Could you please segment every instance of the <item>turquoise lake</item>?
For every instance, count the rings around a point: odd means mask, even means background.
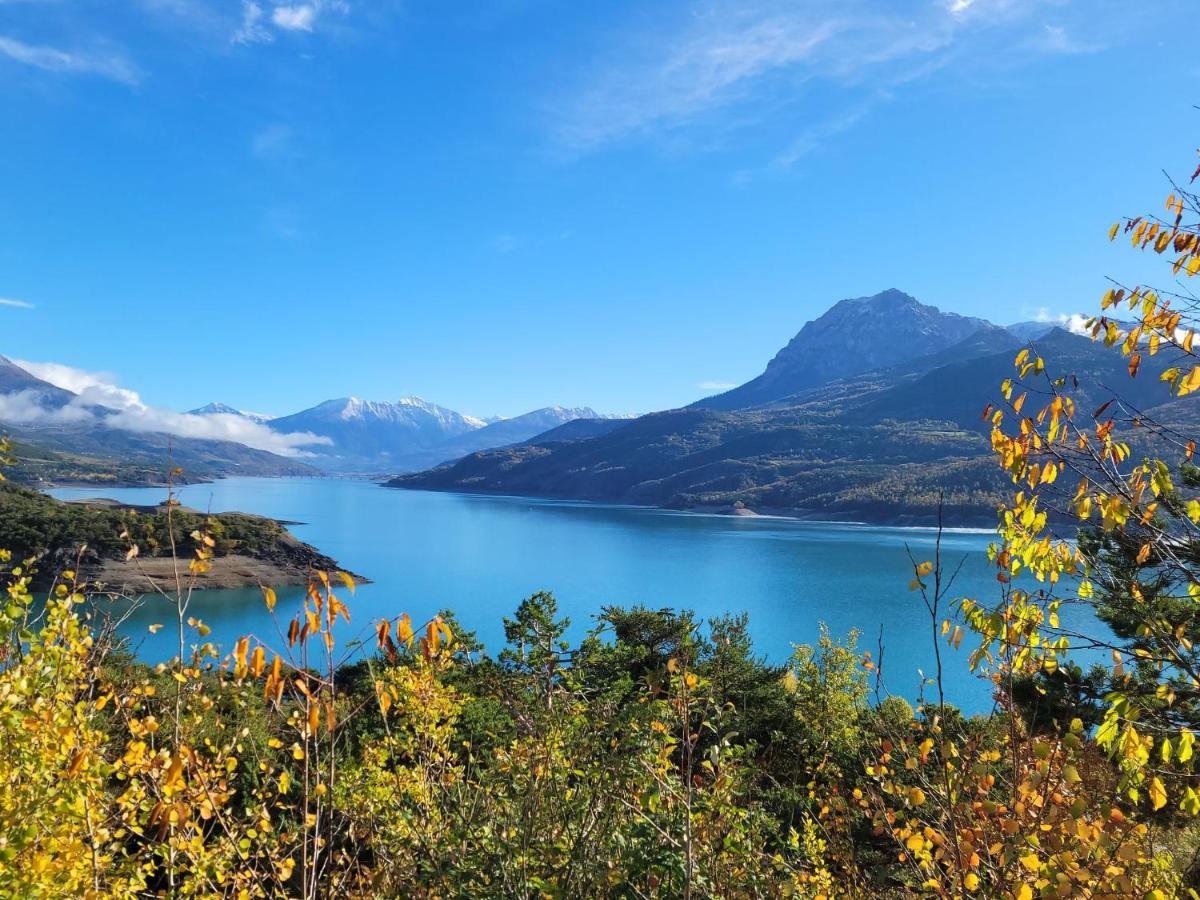
[[[921,671],[934,672],[929,619],[919,596],[906,588],[912,574],[905,547],[919,560],[933,557],[933,530],[818,523],[769,518],[709,516],[634,507],[397,490],[354,479],[244,479],[182,487],[178,493],[183,504],[200,510],[250,512],[298,522],[292,532],[372,581],[348,599],[353,622],[342,631],[344,641],[369,637],[373,618],[409,613],[417,623],[448,607],[496,653],[503,642],[502,620],[526,596],[541,589],[554,592],[576,638],[594,623],[594,615],[606,605],[688,608],[705,617],[746,611],[757,649],[774,662],[786,659],[792,643],[813,642],[823,621],[836,636],[859,628],[861,649],[874,651],[882,628],[885,684],[889,692],[915,698]],[[213,628],[213,639],[227,647],[243,633],[277,642],[275,626],[258,589],[198,591],[191,612]],[[985,556],[991,533],[949,532],[942,537],[943,560],[951,570],[965,558],[953,595],[995,600],[998,586]],[[171,607],[161,598],[150,597],[124,627],[144,660],[163,661],[175,653],[169,627],[151,636],[148,625],[171,622]],[[973,712],[991,706],[990,685],[966,672],[969,638],[961,651],[945,653],[947,698]],[[61,488],[49,492],[62,500],[101,496],[142,505],[163,501],[164,488]],[[276,615],[286,624],[302,589],[280,590]]]

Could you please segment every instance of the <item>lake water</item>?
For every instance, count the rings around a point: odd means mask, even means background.
[[[920,671],[934,671],[929,621],[919,596],[906,588],[912,574],[905,547],[919,560],[932,557],[934,534],[931,530],[801,522],[783,519],[711,516],[632,507],[397,490],[354,479],[246,479],[183,487],[178,493],[183,504],[201,510],[250,512],[305,523],[291,527],[296,535],[373,581],[348,598],[353,622],[344,639],[369,636],[372,619],[409,612],[415,624],[448,607],[496,653],[503,643],[502,619],[526,596],[540,590],[553,591],[577,638],[594,622],[593,616],[605,605],[689,608],[706,617],[729,612],[747,612],[757,649],[775,662],[787,658],[792,644],[815,641],[822,621],[838,636],[855,627],[862,632],[860,647],[874,652],[882,628],[885,682],[890,692],[915,697]],[[191,611],[213,628],[213,638],[227,647],[246,632],[271,640],[277,631],[257,589],[198,592]],[[943,558],[951,568],[965,557],[954,595],[994,600],[997,586],[985,556],[991,533],[951,532],[942,536]],[[157,662],[175,653],[169,627],[151,636],[148,625],[171,622],[170,609],[162,598],[149,598],[125,626],[143,658]],[[974,712],[990,707],[990,686],[966,673],[969,637],[959,652],[944,653],[948,699]],[[153,488],[69,488],[49,492],[65,500],[101,495],[140,505],[162,502],[166,491]],[[280,589],[276,615],[286,624],[302,592]]]

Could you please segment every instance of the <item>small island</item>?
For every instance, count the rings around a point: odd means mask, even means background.
[[[107,499],[65,502],[21,486],[5,483],[0,484],[0,547],[11,552],[13,562],[31,560],[34,585],[43,586],[64,569],[76,570],[82,579],[110,590],[134,594],[175,587],[177,565],[185,581],[191,578],[187,568],[196,551],[195,531],[208,535],[213,542],[209,570],[194,576],[193,588],[232,588],[304,584],[314,571],[344,571],[337,561],[291,535],[283,521],[239,512],[205,513],[177,505],[171,512],[169,528],[167,506],[134,506]],[[364,577],[348,572],[358,582],[368,581]],[[137,546],[136,555],[130,556],[130,547]],[[176,551],[172,555],[172,534]]]

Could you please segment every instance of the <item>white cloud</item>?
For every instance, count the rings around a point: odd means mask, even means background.
[[[85,405],[96,405],[117,409],[143,405],[136,392],[117,386],[115,376],[108,373],[93,373],[56,363],[27,361],[13,359],[14,363],[37,378],[78,395],[80,402]]]
[[[243,0],[242,7],[242,18],[240,26],[233,34],[232,41],[239,44],[266,43],[273,40],[273,35],[265,23],[265,13],[262,7],[252,0]]]
[[[0,306],[4,306],[17,308],[30,309],[34,308],[33,304],[22,300],[0,297]]]
[[[176,412],[159,408],[140,406],[123,409],[108,417],[103,422],[110,427],[137,432],[164,432],[182,437],[232,441],[285,456],[305,456],[304,447],[332,443],[329,438],[306,432],[279,434],[264,425],[234,414],[200,415]]]
[[[1091,331],[1086,324],[1089,317],[1079,313],[1066,314],[1052,313],[1047,307],[1042,307],[1037,310],[1033,320],[1041,323],[1054,324],[1073,334],[1091,336]]]
[[[1077,313],[1059,317],[1058,325],[1073,334],[1090,336],[1091,332],[1086,323],[1089,317]]]
[[[47,71],[78,74],[91,74],[132,85],[140,82],[141,74],[137,67],[120,55],[111,53],[96,54],[67,51],[52,47],[31,45],[9,37],[0,35],[0,55],[29,66]]]
[[[1037,310],[1034,320],[1041,323],[1053,324],[1072,334],[1092,338],[1092,327],[1087,324],[1090,317],[1081,313],[1063,314],[1050,312],[1046,307],[1042,307]],[[1115,321],[1122,335],[1128,334],[1129,329],[1133,327],[1133,323],[1116,319]],[[1175,340],[1181,344],[1186,338],[1186,329],[1179,328],[1175,333]],[[1148,335],[1142,335],[1141,342],[1148,342]]]
[[[275,39],[277,32],[314,32],[320,21],[329,13],[348,14],[350,5],[344,0],[311,0],[295,3],[275,3],[269,9],[255,0],[243,0],[241,23],[232,36],[232,42],[240,44],[269,43]]]
[[[71,424],[94,419],[93,413],[83,407],[71,404],[56,408],[42,405],[42,396],[37,390],[26,390],[14,393],[0,394],[0,421],[18,424]]]
[[[305,432],[279,434],[263,424],[232,414],[195,415],[146,405],[136,392],[119,386],[113,375],[86,371],[57,363],[12,360],[19,366],[34,376],[78,395],[71,402],[59,408],[45,408],[36,402],[37,394],[30,391],[0,396],[0,420],[32,424],[80,423],[91,420],[109,427],[136,432],[166,433],[189,438],[232,441],[285,456],[300,457],[308,455],[302,448],[314,445],[331,443],[329,438]]]
[[[312,31],[318,12],[316,5],[312,4],[298,4],[296,5],[285,5],[274,7],[271,18],[273,23],[281,29],[294,31]]]
[[[709,391],[726,391],[738,386],[736,383],[713,380],[707,380],[700,382],[695,386],[699,389]]]

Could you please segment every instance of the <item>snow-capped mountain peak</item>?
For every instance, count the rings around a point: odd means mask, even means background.
[[[309,432],[327,437],[332,441],[330,449],[317,451],[322,458],[319,463],[340,471],[385,472],[396,468],[399,458],[413,451],[434,446],[445,440],[483,428],[484,422],[414,396],[406,396],[394,401],[373,401],[354,396],[326,400],[309,409],[271,421],[270,427],[282,433]]]
[[[214,401],[195,409],[189,410],[189,414],[198,415],[234,415],[261,424],[271,421],[274,416],[237,409],[219,401]]]

